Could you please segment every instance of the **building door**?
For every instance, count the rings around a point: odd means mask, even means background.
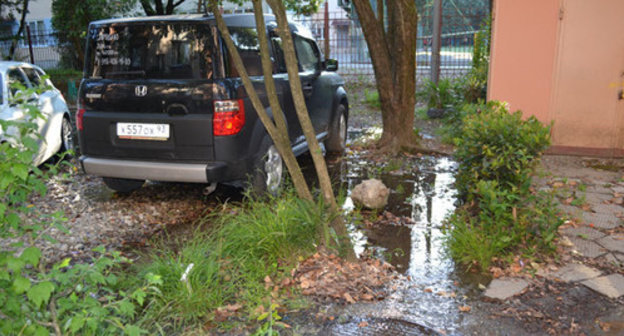
[[[553,145],[582,148],[587,149],[588,153],[611,156],[623,153],[624,145],[624,108],[623,100],[618,100],[618,93],[623,89],[622,84],[624,80],[624,21],[624,0],[561,0],[560,18],[559,44],[554,79],[554,90],[553,107],[555,124],[553,130]]]

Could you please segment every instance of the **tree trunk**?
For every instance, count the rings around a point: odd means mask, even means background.
[[[25,28],[26,20],[26,16],[28,12],[28,10],[29,0],[23,0],[21,13],[21,17],[19,26],[18,31],[14,37],[9,51],[9,58],[10,60],[14,60],[15,53],[20,37],[23,33]]]
[[[215,0],[210,0],[210,7],[215,17],[218,28],[222,35],[228,51],[232,58],[233,64],[240,76],[246,91],[258,116],[278,150],[292,178],[299,197],[309,201],[313,201],[313,197],[303,175],[300,167],[292,150],[288,136],[285,120],[277,101],[277,97],[272,75],[272,67],[267,67],[267,61],[270,66],[268,48],[268,44],[260,43],[261,48],[265,48],[265,52],[262,52],[263,73],[265,78],[267,92],[277,125],[269,117],[251,81],[236,47],[234,45],[229,32],[218,7],[218,2]],[[265,32],[264,26],[259,32]],[[262,11],[255,15],[262,15]],[[264,34],[258,33],[259,37]],[[272,90],[271,94],[268,90]],[[264,39],[266,42],[266,35]]]
[[[415,101],[415,78],[416,64],[415,60],[417,29],[417,9],[413,0],[406,0],[386,1],[386,11],[383,10],[383,0],[377,0],[379,5],[376,17],[369,0],[353,0],[364,34],[372,60],[377,89],[379,93],[382,113],[383,129],[382,136],[378,143],[378,147],[383,151],[395,153],[403,149],[418,149],[418,140],[413,131]],[[384,23],[387,15],[387,25]]]
[[[267,0],[276,18],[278,26],[277,31],[281,38],[283,43],[284,53],[290,86],[294,102],[297,115],[309,148],[312,157],[324,200],[329,207],[331,212],[336,215],[340,213],[337,205],[326,164],[311,121],[307,109],[299,75],[299,71],[294,44],[287,19],[284,5],[282,0]],[[347,255],[347,259],[351,260],[355,259],[355,255],[351,245],[350,239],[343,219],[338,215],[332,222],[331,225],[339,239],[342,246],[346,248]]]

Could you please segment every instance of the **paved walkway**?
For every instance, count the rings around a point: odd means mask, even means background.
[[[568,220],[560,229],[560,243],[573,257],[564,259],[568,263],[560,268],[539,271],[537,275],[553,280],[571,283],[579,283],[611,299],[617,299],[624,296],[624,277],[623,273],[624,257],[624,177],[623,160],[614,161],[551,156],[544,158],[543,167],[546,176],[535,179],[536,185],[544,190],[554,190],[559,202],[558,206]],[[513,287],[505,284],[514,279],[498,279],[493,281],[485,295],[494,298],[504,300],[519,293],[530,284],[518,278]],[[595,167],[609,168],[607,170]]]

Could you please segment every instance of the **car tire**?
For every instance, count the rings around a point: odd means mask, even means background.
[[[59,151],[59,155],[67,159],[72,159],[72,154],[67,152],[75,150],[74,144],[74,140],[73,127],[70,120],[67,116],[63,116],[61,127],[61,146]]]
[[[103,177],[103,180],[107,187],[115,191],[123,193],[129,193],[138,189],[142,187],[145,182],[144,180],[140,180],[117,178]]]
[[[347,130],[347,123],[348,119],[347,112],[347,108],[342,103],[338,105],[335,114],[335,116],[330,125],[328,137],[325,142],[325,146],[327,150],[332,153],[344,153],[346,148]]]
[[[258,158],[254,165],[254,170],[251,183],[251,191],[255,197],[262,197],[267,195],[276,196],[279,192],[282,186],[284,166],[283,161],[275,145],[271,143],[269,146],[265,146],[266,149],[263,155]]]

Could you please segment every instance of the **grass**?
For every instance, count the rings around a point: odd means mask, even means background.
[[[370,91],[366,89],[364,91],[364,102],[371,107],[377,108],[381,108],[381,104],[379,98],[379,94],[376,90]]]
[[[170,237],[156,242],[149,262],[136,267],[131,277],[125,280],[129,283],[149,272],[162,276],[163,284],[159,289],[160,295],[145,306],[140,323],[152,333],[163,335],[200,328],[207,323],[212,323],[217,327],[226,329],[237,325],[230,319],[218,323],[217,309],[229,305],[240,305],[238,320],[246,324],[257,318],[255,311],[260,305],[267,309],[276,301],[275,297],[285,297],[293,293],[273,293],[272,286],[265,286],[267,277],[276,283],[288,275],[298,260],[314,252],[321,223],[329,220],[322,205],[306,202],[289,193],[286,197],[269,199],[265,202],[252,200],[244,206],[224,206],[222,210],[203,219],[191,240],[183,243],[179,248],[171,248]],[[180,281],[190,263],[194,265],[188,273],[188,282]],[[203,229],[211,223],[211,229]]]

